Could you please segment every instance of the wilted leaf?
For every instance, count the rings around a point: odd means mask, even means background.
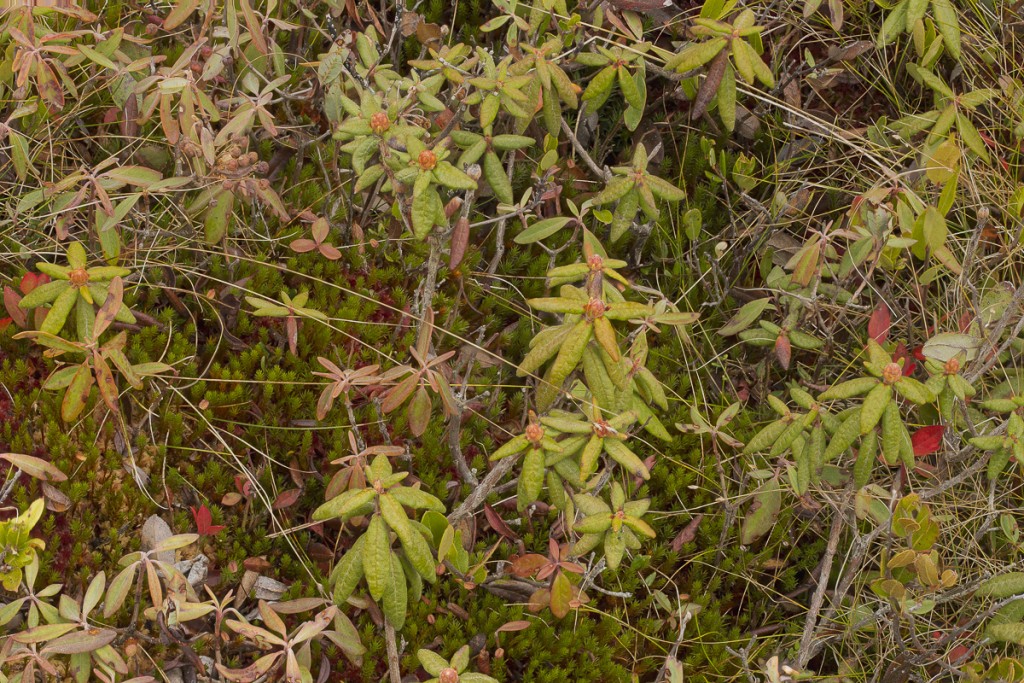
[[[670,543],[670,548],[675,552],[680,552],[683,546],[694,541],[696,537],[697,530],[703,518],[704,514],[698,514],[682,529]]]
[[[963,354],[967,361],[974,360],[977,356],[981,343],[979,339],[970,335],[959,333],[939,333],[927,340],[923,346],[922,351],[924,357],[944,363],[957,356]]]
[[[0,459],[6,460],[25,473],[44,482],[58,482],[67,480],[66,475],[50,463],[37,457],[27,455],[12,453],[0,453]]]
[[[496,633],[509,632],[516,632],[524,630],[530,627],[531,622],[523,620],[514,620],[506,623],[496,629]]]
[[[410,431],[413,436],[419,437],[424,433],[429,423],[431,413],[432,403],[429,394],[424,386],[420,386],[414,395],[408,409],[408,419]]]
[[[488,522],[492,528],[502,536],[514,541],[518,541],[519,537],[508,526],[505,522],[489,504],[484,503],[484,512]]]
[[[771,531],[778,517],[781,507],[781,491],[777,477],[763,482],[754,494],[752,503],[743,521],[740,533],[740,543],[747,546]]]

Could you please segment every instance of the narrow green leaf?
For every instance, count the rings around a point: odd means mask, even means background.
[[[720,51],[726,47],[728,41],[720,36],[704,42],[690,44],[677,54],[667,60],[664,67],[668,70],[674,70],[678,72],[687,72],[697,68],[711,61]]]
[[[406,556],[413,568],[428,582],[432,583],[436,581],[436,567],[437,563],[433,556],[425,538],[413,527],[400,503],[387,494],[379,496],[379,502],[381,514],[388,525],[398,536]]]
[[[362,554],[364,575],[373,600],[380,601],[389,586],[392,556],[391,546],[386,525],[380,515],[373,515],[365,534],[365,546]]]
[[[892,397],[892,393],[891,388],[887,385],[879,383],[866,396],[860,412],[860,425],[861,435],[865,434],[874,429],[880,420]]]

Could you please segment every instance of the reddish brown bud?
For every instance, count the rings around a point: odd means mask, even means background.
[[[418,156],[417,162],[422,170],[431,170],[437,165],[437,158],[434,152],[429,150],[423,150]]]
[[[602,317],[607,309],[606,305],[601,299],[595,298],[591,298],[584,308],[584,312],[588,319],[593,320]]]
[[[525,434],[528,440],[532,443],[536,444],[540,442],[544,436],[544,428],[535,423],[531,423],[526,427]]]
[[[89,281],[89,273],[83,268],[73,270],[69,272],[69,281],[76,287],[80,287],[86,285]]]
[[[381,134],[390,128],[391,123],[387,114],[383,112],[375,112],[370,119],[370,126],[372,131],[377,134]]]
[[[901,379],[903,375],[901,366],[897,363],[890,363],[883,368],[882,378],[884,383],[888,385],[894,384]]]

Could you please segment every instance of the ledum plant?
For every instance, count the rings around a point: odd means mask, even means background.
[[[422,140],[427,132],[420,125],[413,125],[420,111],[441,111],[445,106],[434,96],[445,83],[444,75],[438,72],[421,81],[416,77],[400,78],[384,65],[378,65],[380,58],[370,38],[360,33],[356,43],[359,69],[372,71],[379,91],[355,85],[355,92],[347,93],[341,84],[354,85],[356,81],[344,79],[345,65],[340,53],[334,50],[321,61],[320,78],[327,89],[328,113],[338,120],[334,137],[344,143],[340,150],[351,155],[353,169],[358,176],[354,187],[357,192],[376,187],[399,200],[395,208],[405,217],[412,232],[418,239],[424,239],[436,226],[447,226],[446,208],[438,189],[459,191],[476,189],[477,181],[449,162],[451,139],[447,137],[426,143]]]
[[[918,34],[924,32],[926,19],[942,37],[942,42],[954,60],[959,60],[961,56],[961,32],[957,11],[953,0],[900,0],[898,3],[884,5],[891,8],[880,30],[877,41],[879,46],[885,46],[891,43],[902,33],[914,34],[916,39]]]
[[[627,502],[626,489],[618,480],[612,483],[610,504],[599,497],[609,476],[617,472],[647,480],[650,476],[650,466],[627,445],[641,410],[660,427],[652,432],[660,437],[665,428],[655,419],[652,408],[664,408],[668,403],[663,387],[647,367],[647,329],[659,330],[658,323],[673,326],[693,323],[695,315],[667,310],[666,305],[628,301],[622,292],[629,291],[629,283],[618,271],[625,263],[608,257],[598,240],[584,229],[583,254],[586,262],[550,269],[547,282],[559,295],[528,300],[533,310],[559,316],[561,321],[539,331],[531,342],[529,351],[519,367],[519,375],[532,375],[547,367],[537,379],[536,405],[540,418],[532,416],[524,433],[514,437],[492,455],[495,460],[523,453],[519,497],[520,508],[535,499],[546,479],[549,501],[565,512],[570,523],[576,524],[577,511],[584,515],[576,530],[583,535],[573,554],[603,549],[609,567],[617,568],[626,551],[640,548],[640,536],[653,537],[653,529],[641,519],[647,510],[648,501]],[[646,186],[646,154],[641,148],[632,176],[618,181],[627,193]],[[628,354],[621,351],[622,336],[628,324],[634,329],[624,337],[633,340]],[[566,485],[585,497],[565,496]]]
[[[574,530],[582,534],[573,549],[573,554],[582,555],[602,545],[608,567],[614,570],[619,566],[627,548],[633,550],[639,549],[641,545],[638,535],[653,539],[657,535],[652,527],[642,519],[651,504],[648,499],[627,501],[624,490],[618,482],[613,482],[609,504],[600,498],[586,494],[577,494],[574,498],[575,506],[584,517],[574,525]]]
[[[751,9],[743,9],[730,22],[723,19],[737,3],[730,0],[726,2],[705,2],[705,9],[689,31],[695,40],[666,61],[665,68],[682,73],[688,73],[708,64],[706,76],[697,90],[691,114],[694,118],[702,115],[713,99],[717,99],[718,115],[727,130],[732,131],[736,124],[737,87],[736,74],[751,85],[758,81],[766,87],[774,87],[775,80],[771,70],[762,58],[761,33],[765,28],[755,24],[755,15]],[[717,12],[709,12],[710,5],[717,5]]]
[[[656,199],[671,202],[679,202],[686,198],[685,190],[649,172],[647,148],[642,144],[637,144],[630,165],[612,167],[614,175],[605,188],[590,200],[592,205],[597,206],[615,203],[611,224],[611,241],[616,242],[625,234],[636,218],[638,211],[642,210],[647,219],[653,221],[659,219],[660,213]]]
[[[339,520],[345,522],[358,518],[368,519],[365,530],[337,563],[330,576],[335,604],[343,605],[363,579],[372,598],[380,603],[383,612],[394,629],[403,628],[411,587],[413,596],[419,596],[423,581],[435,583],[437,563],[428,541],[430,534],[426,527],[408,516],[405,508],[443,513],[446,507],[438,498],[417,488],[401,485],[408,472],[394,472],[386,455],[381,454],[374,458],[365,473],[366,487],[347,490],[323,504],[312,514],[315,521]],[[393,548],[392,533],[400,540],[401,553]]]
[[[565,381],[581,362],[592,338],[613,363],[621,359],[616,333],[611,322],[646,318],[652,311],[650,305],[626,301],[618,290],[608,284],[608,278],[626,285],[626,281],[615,269],[627,265],[622,261],[605,258],[592,247],[587,247],[584,252],[588,262],[555,268],[548,272],[548,280],[552,285],[561,284],[560,296],[532,299],[527,302],[534,310],[564,315],[561,325],[545,329],[532,340],[530,351],[520,364],[518,371],[521,376],[532,374],[553,358],[538,387],[537,406],[543,412],[552,405]],[[584,280],[584,288],[562,284]]]
[[[646,102],[646,68],[644,56],[651,46],[646,43],[641,43],[628,50],[620,46],[605,48],[598,45],[595,52],[581,53],[577,58],[577,63],[601,69],[591,79],[581,99],[586,103],[589,110],[596,111],[607,101],[614,91],[618,89],[627,105],[623,118],[628,130],[635,130],[643,113]]]
[[[794,386],[789,393],[802,411],[791,410],[781,399],[770,395],[769,402],[780,417],[766,426],[747,442],[744,453],[764,453],[773,459],[790,452],[794,463],[788,467],[794,492],[804,496],[824,475],[836,483],[846,471],[859,489],[868,483],[878,457],[888,466],[904,465],[908,472],[915,468],[915,447],[901,405],[926,406],[936,402],[937,380],[926,384],[906,375],[903,368],[905,359],[896,360],[874,339],[869,338],[864,365],[868,375],[840,383],[822,392],[816,399],[804,389]],[[833,464],[859,442],[849,471]],[[846,406],[838,413],[830,412],[829,406],[861,397],[860,405]]]
[[[66,250],[67,267],[40,261],[36,266],[38,270],[51,278],[50,282],[37,287],[20,300],[19,306],[24,309],[34,309],[50,304],[46,317],[38,329],[42,332],[58,336],[73,311],[79,339],[84,340],[91,336],[91,325],[94,313],[93,306],[105,301],[112,279],[127,277],[132,271],[116,266],[101,266],[87,267],[88,259],[84,246],[78,241],[69,244]],[[121,322],[134,323],[136,319],[127,307],[119,306],[115,313],[115,319]]]
[[[136,390],[143,389],[143,378],[171,371],[171,366],[161,362],[133,363],[124,352],[128,334],[123,330],[104,342],[100,339],[125,308],[122,301],[123,285],[120,277],[116,276],[101,289],[105,297],[97,313],[87,310],[88,323],[84,325],[87,333],[82,341],[71,341],[44,330],[30,330],[19,333],[16,338],[27,338],[46,348],[48,357],[72,357],[77,361],[57,369],[46,379],[42,388],[52,391],[64,391],[61,407],[61,418],[67,422],[75,421],[84,410],[94,383],[106,407],[114,414],[119,413],[119,391],[113,368]]]

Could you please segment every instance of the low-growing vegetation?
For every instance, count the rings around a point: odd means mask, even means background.
[[[1019,500],[1024,455],[1024,15],[1020,3],[949,0],[668,1],[656,0],[224,0],[10,2],[0,16],[0,474],[0,681],[432,681],[437,682],[1024,681],[1024,574]]]

